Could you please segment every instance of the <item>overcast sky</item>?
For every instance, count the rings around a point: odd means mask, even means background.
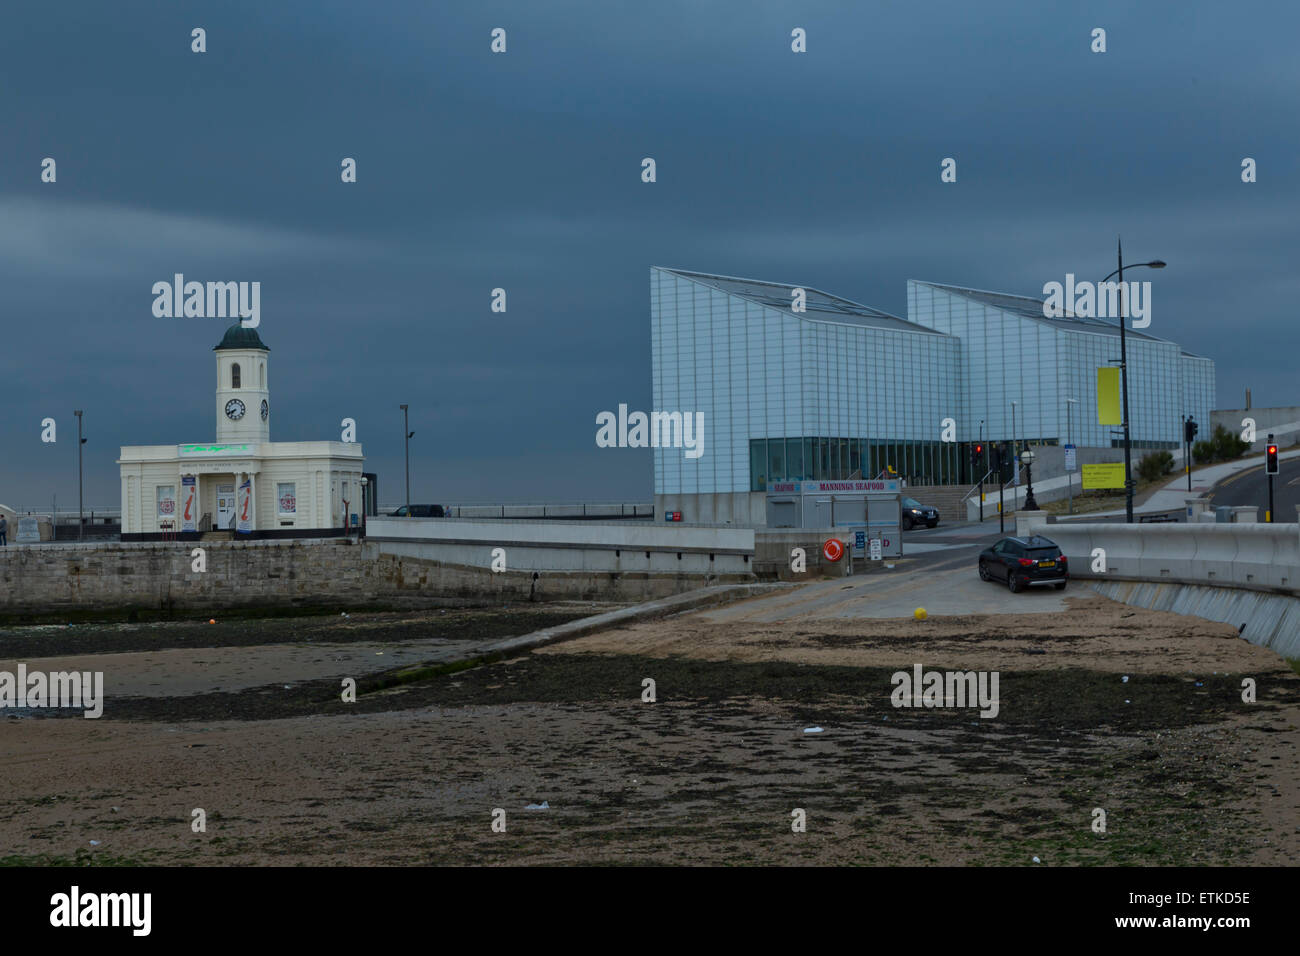
[[[1131,262],[1162,257],[1170,268],[1139,276],[1154,282],[1151,332],[1217,361],[1217,407],[1241,407],[1248,386],[1257,405],[1300,405],[1296,387],[1300,148],[1300,18],[1294,5],[1260,3],[680,2],[182,2],[10,4],[0,30],[0,282],[4,298],[0,369],[0,501],[23,509],[77,502],[74,407],[86,409],[86,506],[119,506],[118,446],[212,440],[215,346],[227,321],[153,317],[151,285],[181,271],[189,280],[260,280],[275,440],[338,439],[340,419],[351,416],[385,502],[402,499],[401,402],[411,404],[412,500],[646,500],[653,491],[649,451],[595,447],[597,411],[650,406],[649,267],[655,265],[804,284],[904,316],[909,277],[1032,296],[1070,272],[1095,281],[1113,269],[1117,233]],[[58,444],[40,443],[41,418],[58,420]],[[340,182],[341,158],[357,158],[358,183]],[[57,160],[57,184],[40,183],[42,158]],[[191,53],[191,28],[207,29],[207,53]],[[956,158],[958,182],[940,183],[942,158]],[[492,288],[507,289],[508,312],[489,311]],[[1258,161],[1258,183],[1241,183],[1242,158]],[[658,183],[641,183],[641,159],[657,160]],[[806,29],[808,53],[791,53],[792,28]],[[507,30],[507,53],[490,52],[492,28]],[[1093,28],[1106,29],[1107,53],[1090,52]]]

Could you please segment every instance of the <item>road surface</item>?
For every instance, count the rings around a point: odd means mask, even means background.
[[[1208,496],[1215,506],[1228,506],[1255,505],[1259,506],[1259,519],[1263,522],[1268,505],[1267,479],[1262,464],[1228,478],[1217,486]],[[1280,473],[1274,478],[1275,522],[1295,522],[1297,518],[1296,505],[1300,503],[1300,458],[1280,459]]]

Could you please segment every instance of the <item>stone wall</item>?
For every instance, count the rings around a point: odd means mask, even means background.
[[[658,573],[511,571],[493,574],[490,570],[383,553],[376,542],[359,543],[354,539],[183,543],[137,542],[35,545],[0,548],[0,614],[41,614],[68,610],[139,609],[215,612],[225,608],[246,607],[472,604],[500,601],[583,599],[632,602],[665,596],[715,584],[753,581],[753,575]],[[205,550],[206,572],[194,572],[191,551],[198,546]]]

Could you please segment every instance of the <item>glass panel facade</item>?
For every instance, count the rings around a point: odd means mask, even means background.
[[[765,491],[769,481],[874,477],[889,469],[914,482],[972,486],[987,469],[969,457],[974,441],[1059,444],[1071,437],[1079,447],[1111,448],[1111,427],[1096,423],[1096,370],[1118,358],[1118,335],[1100,325],[1041,318],[1041,301],[910,280],[906,321],[811,289],[807,313],[790,312],[790,286],[655,268],[651,270],[652,411],[705,414],[705,454],[692,460],[679,447],[653,449],[655,495]],[[1192,414],[1206,431],[1214,403],[1214,364],[1154,335],[1155,328],[1128,337],[1130,414],[1135,447],[1179,447],[1182,415]],[[956,421],[956,442],[939,441],[945,418]]]
[[[927,484],[952,484],[955,477],[974,484],[987,468],[987,463],[979,471],[970,460],[973,443],[911,442],[876,445],[867,438],[792,438],[750,439],[749,491],[765,491],[769,482],[808,480],[843,480],[857,475],[864,478],[876,478],[886,467],[892,467],[896,475],[914,483]],[[803,467],[802,449],[815,449],[817,466],[810,471]]]

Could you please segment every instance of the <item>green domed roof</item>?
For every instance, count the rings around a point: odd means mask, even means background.
[[[241,323],[237,322],[226,330],[224,338],[213,350],[235,350],[256,349],[269,352],[269,348],[262,342],[255,328],[244,328]]]

